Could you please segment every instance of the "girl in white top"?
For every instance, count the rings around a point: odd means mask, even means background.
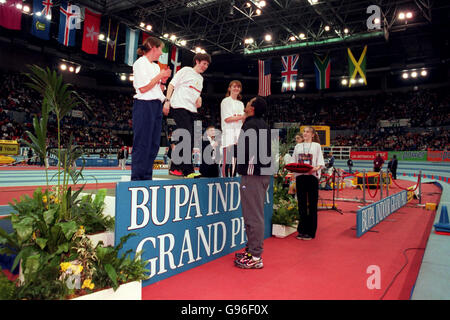
[[[303,142],[296,145],[293,154],[294,161],[311,165],[312,169],[306,173],[295,173],[296,184],[299,213],[299,224],[297,228],[298,232],[297,239],[308,240],[315,238],[317,227],[317,209],[319,190],[320,171],[325,165],[318,135],[314,128],[308,126],[303,129]]]
[[[162,53],[163,44],[159,39],[149,36],[139,48],[137,53],[140,57],[133,65],[133,74],[134,76],[133,85],[136,91],[134,97],[132,118],[133,132],[132,167],[131,180],[152,180],[153,164],[159,150],[162,122],[162,102],[166,99],[161,89],[161,83],[166,81],[171,74],[171,70],[167,68],[161,71],[159,66],[153,62],[157,61]]]
[[[242,86],[241,82],[237,80],[234,80],[230,82],[226,96],[221,103],[221,119],[222,141],[222,176],[225,177],[235,176],[235,164],[236,158],[234,154],[234,147],[237,143],[242,125],[245,118],[244,107],[241,94]]]

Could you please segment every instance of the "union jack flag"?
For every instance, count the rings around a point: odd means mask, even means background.
[[[53,1],[51,0],[43,0],[42,3],[43,6],[42,13],[46,16],[50,14],[51,14],[51,8],[53,5]]]
[[[282,87],[281,92],[291,91],[295,91],[296,87],[297,74],[298,70],[299,55],[297,53],[296,55],[282,56],[282,70],[281,74],[282,82]]]
[[[261,96],[267,96],[271,95],[271,59],[267,59],[269,60],[258,60],[259,80],[259,88],[258,95]]]

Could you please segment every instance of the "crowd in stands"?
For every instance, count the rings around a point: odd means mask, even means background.
[[[337,135],[330,143],[335,146],[347,146],[385,150],[449,150],[449,135],[447,129],[438,129],[450,125],[450,92],[448,87],[433,89],[426,89],[404,92],[388,92],[376,95],[343,97],[288,97],[284,98],[268,97],[269,112],[266,119],[273,128],[274,122],[295,122],[303,124],[324,125],[330,126],[331,130],[347,130],[345,135]],[[67,142],[71,133],[74,137],[74,143],[87,147],[102,147],[117,148],[122,146],[123,142],[116,133],[121,132],[131,132],[133,93],[103,92],[74,88],[86,100],[92,110],[92,114],[77,114],[65,117],[62,122],[62,141]],[[10,140],[27,139],[26,130],[33,132],[32,123],[33,116],[41,111],[41,97],[35,92],[24,84],[27,80],[22,74],[0,71],[0,139]],[[220,129],[220,97],[203,97],[203,107],[199,109],[199,119],[204,121],[204,126],[213,125]],[[406,119],[410,119],[411,127],[390,127],[382,128],[378,125],[380,120]],[[51,115],[49,122],[50,147],[56,146],[56,134],[57,130],[56,117]],[[410,128],[422,128],[418,133]]]

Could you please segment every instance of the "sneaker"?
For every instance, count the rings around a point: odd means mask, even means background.
[[[296,239],[303,240],[311,240],[314,239],[310,236],[306,234],[298,234],[296,237]]]
[[[245,257],[248,253],[248,248],[246,247],[244,251],[236,253],[235,254],[235,259],[238,260],[239,260]]]
[[[201,177],[201,174],[199,173],[191,173],[187,175],[186,178],[197,178]]]
[[[262,258],[255,259],[249,252],[246,256],[240,259],[235,260],[235,265],[240,268],[247,269],[259,269],[263,268],[263,262]]]
[[[183,176],[183,173],[181,171],[175,170],[170,170],[169,173],[171,175],[179,176]]]

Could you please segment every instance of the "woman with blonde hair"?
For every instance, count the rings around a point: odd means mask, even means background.
[[[171,71],[169,68],[161,70],[156,62],[161,55],[164,44],[159,39],[152,37],[148,37],[138,49],[137,53],[140,57],[133,63],[133,85],[136,91],[134,97],[132,117],[133,134],[132,167],[131,180],[152,180],[153,164],[159,150],[162,122],[162,104],[166,97],[164,95],[161,89],[161,83],[165,82],[171,76]]]
[[[244,107],[241,94],[242,88],[242,83],[238,80],[232,80],[229,84],[226,96],[221,103],[221,119],[222,141],[222,168],[221,173],[222,177],[233,177],[236,173],[235,171],[236,165],[235,146],[237,143],[242,125],[245,118]]]
[[[317,212],[319,188],[319,183],[321,170],[325,165],[319,137],[315,129],[311,125],[303,128],[303,142],[296,145],[293,154],[293,162],[308,164],[312,167],[310,171],[305,173],[295,173],[299,214],[298,234],[297,239],[310,240],[315,238],[317,227]]]

